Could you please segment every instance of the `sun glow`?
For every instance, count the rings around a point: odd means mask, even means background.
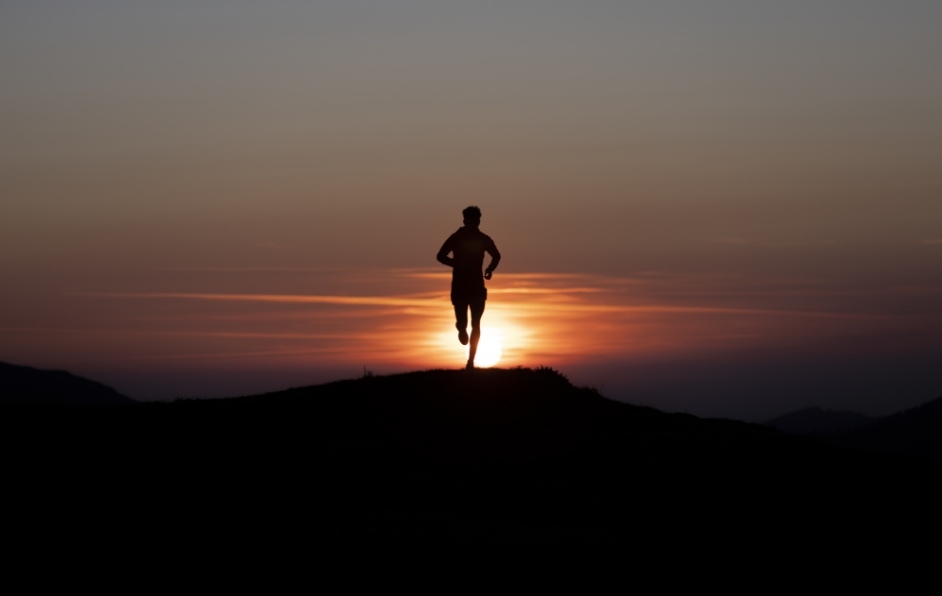
[[[78,351],[91,360],[149,363],[155,368],[184,366],[228,366],[261,370],[313,370],[359,372],[364,366],[383,373],[417,369],[464,367],[469,347],[461,344],[441,276],[426,280],[414,274],[365,275],[358,271],[324,274],[322,280],[338,287],[338,294],[185,292],[68,294],[93,322],[108,308],[123,314],[110,327],[40,331],[32,327],[12,326],[0,316],[0,349],[19,349],[9,337],[20,338],[23,345],[42,340],[51,352],[36,353],[36,359],[57,357],[66,362]],[[764,345],[768,338],[798,338],[839,337],[862,324],[884,325],[884,315],[836,313],[816,297],[838,295],[843,290],[814,281],[800,287],[788,280],[789,301],[781,301],[778,280],[745,281],[730,290],[727,277],[642,276],[632,279],[585,275],[506,274],[493,282],[475,365],[482,368],[500,366],[573,366],[622,358],[641,359],[689,358],[723,349],[738,351]]]
[[[475,360],[475,365],[479,367],[490,367],[499,363],[503,354],[504,335],[501,329],[490,327],[482,327],[480,340]]]

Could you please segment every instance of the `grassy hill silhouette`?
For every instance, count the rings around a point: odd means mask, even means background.
[[[942,549],[942,476],[937,462],[865,452],[782,433],[760,425],[667,413],[608,400],[592,390],[576,387],[555,370],[535,369],[436,370],[357,379],[240,398],[84,408],[5,406],[0,417],[0,434],[5,452],[19,454],[8,472],[22,511],[43,512],[39,520],[75,535],[94,530],[119,544],[186,534],[189,542],[230,550],[264,544],[276,549],[294,535],[320,547],[366,549],[470,549],[479,552],[616,552],[635,561],[666,557],[673,561],[734,561],[741,565],[776,559],[798,574],[825,569],[846,584],[850,571],[868,563],[915,582],[927,568],[934,574]]]
[[[137,403],[101,383],[82,378],[62,370],[46,370],[25,366],[19,366],[0,362],[0,405],[111,405]]]

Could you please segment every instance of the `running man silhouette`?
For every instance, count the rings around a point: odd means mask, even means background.
[[[464,226],[460,228],[445,241],[437,255],[437,260],[443,264],[453,268],[451,292],[451,301],[454,306],[460,343],[467,346],[469,339],[467,331],[468,311],[470,307],[472,331],[470,337],[469,359],[465,368],[473,370],[475,357],[481,333],[480,324],[485,307],[487,291],[483,280],[490,280],[493,272],[500,262],[501,256],[492,239],[479,230],[481,211],[477,206],[470,206],[463,210]],[[485,251],[493,258],[482,276],[482,269]],[[453,257],[449,257],[447,253],[453,253]]]

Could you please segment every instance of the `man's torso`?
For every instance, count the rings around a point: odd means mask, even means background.
[[[483,291],[484,283],[482,269],[485,252],[489,252],[494,245],[490,237],[478,230],[462,227],[449,238],[448,244],[453,254],[454,262],[452,284],[452,294],[476,293]]]

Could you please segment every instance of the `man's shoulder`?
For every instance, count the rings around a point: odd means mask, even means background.
[[[449,237],[448,241],[459,239],[465,242],[469,241],[486,243],[487,244],[493,244],[491,237],[477,229],[471,229],[464,227],[462,227]]]

